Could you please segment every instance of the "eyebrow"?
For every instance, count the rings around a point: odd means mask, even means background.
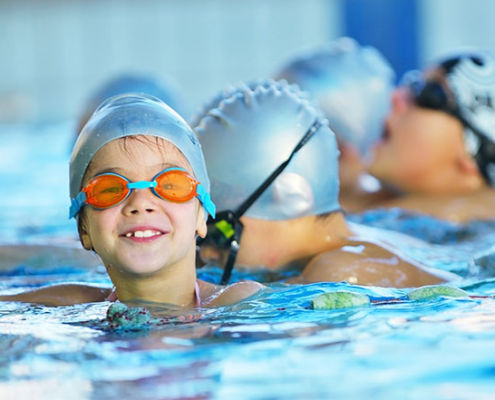
[[[110,168],[106,168],[99,170],[92,174],[90,179],[95,177],[95,176],[107,173],[115,173],[120,175],[125,176],[125,169],[117,167],[108,167]],[[183,167],[175,164],[167,163],[162,163],[153,166],[150,168],[156,168],[159,170],[158,172],[168,168],[174,167],[185,168]]]

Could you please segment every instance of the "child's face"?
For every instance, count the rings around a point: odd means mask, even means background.
[[[206,232],[205,220],[202,206],[196,198],[184,203],[174,203],[160,198],[153,194],[150,189],[134,190],[125,201],[113,207],[102,210],[96,210],[89,206],[84,207],[81,217],[81,239],[85,248],[93,248],[99,254],[107,268],[113,268],[133,274],[151,274],[167,267],[180,267],[185,263],[194,262],[196,235],[204,236]],[[174,145],[160,138],[145,136],[139,136],[111,141],[101,148],[94,157],[85,175],[83,182],[83,188],[92,177],[103,172],[113,172],[123,175],[131,181],[149,181],[159,172],[168,167],[180,167],[185,169],[193,176],[192,170],[186,159]]]

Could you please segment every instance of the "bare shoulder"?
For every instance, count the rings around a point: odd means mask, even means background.
[[[386,248],[374,243],[362,241],[356,241],[336,249],[324,252],[314,257],[303,271],[299,280],[301,282],[320,282],[325,281],[334,282],[345,281],[353,284],[382,286],[387,287],[412,287],[440,283],[453,278],[444,273],[406,260],[396,253]]]
[[[215,285],[204,282],[200,282],[200,288],[202,300],[202,304],[207,307],[216,307],[234,304],[247,298],[255,294],[266,287],[260,283],[253,281],[241,281],[227,286],[223,286]]]
[[[352,278],[347,274],[343,274],[343,270],[340,266],[351,266],[363,258],[360,254],[343,251],[340,247],[335,249],[329,250],[321,253],[312,258],[311,260],[303,270],[301,274],[301,280],[307,282],[330,281],[347,281],[352,282]]]
[[[57,285],[49,286],[27,292],[11,295],[0,295],[0,301],[14,301],[41,304],[48,306],[62,306],[85,303],[104,301],[111,291],[109,289],[86,285],[70,284]]]

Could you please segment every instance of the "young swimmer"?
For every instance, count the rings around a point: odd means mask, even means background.
[[[276,75],[278,79],[283,79],[296,84],[311,95],[328,120],[331,129],[335,132],[340,152],[339,161],[340,195],[338,199],[344,210],[351,212],[363,209],[363,201],[375,202],[389,196],[388,191],[382,189],[378,181],[366,173],[366,163],[372,144],[380,138],[385,117],[388,111],[395,78],[395,74],[386,59],[373,47],[361,46],[352,38],[342,37],[323,47],[297,56],[284,65]]]
[[[411,211],[423,213],[452,222],[463,223],[473,220],[489,220],[495,218],[495,113],[495,60],[489,55],[479,52],[452,54],[420,72],[407,74],[402,85],[394,92],[392,108],[388,116],[382,140],[376,145],[369,170],[374,176],[399,190],[400,194],[391,200],[373,203],[372,207],[399,207]]]
[[[269,81],[252,88],[242,84],[236,93],[232,91],[200,120],[196,130],[201,142],[212,181],[212,196],[219,210],[217,217],[208,223],[208,235],[201,245],[200,254],[204,261],[214,261],[225,267],[223,282],[228,281],[233,264],[250,268],[265,267],[275,271],[294,266],[303,269],[300,282],[331,281],[346,281],[359,284],[403,287],[418,286],[441,282],[448,276],[410,261],[400,255],[393,245],[379,240],[379,231],[347,223],[338,203],[338,151],[334,134],[320,115],[298,91],[284,81]]]
[[[70,192],[72,201],[70,215],[77,218],[80,240],[85,249],[94,251],[100,256],[115,287],[114,291],[81,285],[59,285],[11,296],[0,296],[2,300],[34,302],[50,305],[61,305],[117,299],[124,302],[140,301],[169,304],[182,307],[205,307],[232,304],[257,292],[263,285],[248,281],[223,287],[196,280],[196,236],[206,236],[206,214],[215,215],[215,207],[209,196],[209,181],[200,145],[190,127],[170,108],[156,98],[143,95],[122,95],[108,99],[93,114],[79,136],[72,154],[70,166]]]

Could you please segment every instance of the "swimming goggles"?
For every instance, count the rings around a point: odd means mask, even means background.
[[[424,80],[419,71],[410,71],[403,76],[400,86],[404,86],[409,88],[414,104],[419,107],[444,112],[454,117],[460,121],[464,127],[468,129],[479,139],[481,144],[473,156],[484,178],[490,182],[489,174],[487,167],[495,152],[495,148],[487,138],[486,134],[471,124],[463,115],[461,110],[452,98],[449,98],[446,88],[438,82]]]
[[[220,260],[220,263],[224,265],[224,268],[220,283],[225,285],[230,279],[239,248],[243,227],[240,219],[251,206],[265,191],[270,185],[283,171],[289,164],[294,155],[303,147],[322,125],[320,120],[316,119],[296,145],[287,159],[278,166],[242,204],[235,210],[227,210],[219,212],[216,218],[210,218],[207,223],[207,234],[205,239],[200,238],[198,242],[199,247],[199,258],[205,262],[212,258]],[[210,257],[211,254],[215,254],[215,257]]]
[[[431,81],[426,81],[421,75],[420,71],[409,71],[403,77],[400,85],[408,88],[415,104],[422,108],[445,112],[460,120],[464,125],[464,118],[460,115],[460,111],[452,99],[450,99],[446,89],[439,82]]]
[[[101,210],[115,206],[127,199],[134,189],[145,189],[150,188],[154,195],[162,199],[178,203],[184,203],[196,196],[201,202],[209,214],[215,215],[215,207],[204,187],[196,180],[189,175],[187,171],[181,168],[168,168],[155,175],[151,181],[144,181],[132,182],[122,175],[115,173],[103,173],[95,176],[89,182],[72,201],[70,209],[70,218],[75,217],[83,205],[89,205],[96,209]]]

